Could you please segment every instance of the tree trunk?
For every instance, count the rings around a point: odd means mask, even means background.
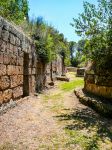
[[[65,76],[65,66],[64,61],[64,57],[62,57],[62,76]]]
[[[53,75],[52,72],[53,74],[52,62],[51,60],[50,69],[50,78],[52,83],[53,81]]]

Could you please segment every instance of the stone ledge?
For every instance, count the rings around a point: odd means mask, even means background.
[[[88,93],[81,89],[75,89],[74,94],[75,92],[75,94],[79,99],[80,102],[85,105],[90,107],[97,112],[102,115],[107,117],[112,118],[112,101],[108,99],[105,99],[101,97],[97,97],[92,95],[93,94]]]
[[[57,80],[69,82],[69,78],[68,78],[65,76],[59,76],[55,78],[57,79]]]

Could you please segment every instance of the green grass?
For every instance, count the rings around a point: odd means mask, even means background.
[[[65,129],[66,133],[69,137],[69,139],[67,145],[68,146],[72,144],[76,144],[81,145],[79,146],[83,148],[83,150],[99,150],[98,143],[97,144],[99,137],[96,135],[94,135],[91,137],[88,136],[83,134],[79,131],[74,130],[70,130],[66,129],[66,131]]]
[[[46,102],[51,99],[52,100],[56,100],[62,98],[62,97],[61,93],[57,93],[59,94],[48,95],[44,95],[44,99]]]
[[[83,78],[79,78],[76,80],[74,80],[70,82],[62,83],[59,85],[60,89],[64,91],[70,91],[76,88],[77,87],[83,87],[84,85],[84,79]]]

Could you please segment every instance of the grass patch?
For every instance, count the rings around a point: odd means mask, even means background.
[[[66,91],[70,91],[76,88],[77,87],[85,86],[84,85],[84,79],[82,78],[77,78],[77,80],[74,80],[70,82],[66,83],[61,83],[59,86],[61,90]]]
[[[59,94],[48,95],[44,95],[44,100],[46,101],[51,100],[55,100],[63,98],[62,97],[61,93],[57,93]]]
[[[13,150],[17,149],[17,147],[11,143],[7,142],[2,145],[0,145],[0,150]]]
[[[94,135],[91,137],[88,136],[83,134],[79,131],[74,131],[76,130],[72,131],[67,129],[65,130],[67,135],[69,136],[69,140],[68,141],[67,146],[74,144],[76,144],[81,145],[79,146],[83,148],[83,150],[100,150],[98,146],[98,136],[96,135]]]

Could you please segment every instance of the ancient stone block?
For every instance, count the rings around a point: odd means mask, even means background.
[[[5,52],[6,52],[7,46],[7,45],[5,41],[1,41],[0,51]]]
[[[23,66],[23,57],[17,57],[17,65],[19,66]]]
[[[1,76],[0,79],[0,90],[4,90],[8,88],[10,85],[10,81],[8,76]]]
[[[20,46],[21,42],[19,38],[17,37],[16,36],[15,41],[16,45],[19,46]]]
[[[85,75],[87,76],[85,77],[87,82],[90,83],[95,83],[95,79],[94,75],[90,74],[89,75]]]
[[[0,64],[0,76],[5,75],[6,75],[6,65]]]
[[[13,97],[14,99],[17,98],[21,97],[23,94],[23,87],[19,86],[13,89]]]
[[[3,19],[3,28],[8,31],[10,27],[9,23]]]
[[[16,46],[14,46],[13,53],[15,56],[18,56],[18,47]]]
[[[78,67],[76,76],[79,77],[83,77],[85,72],[85,68],[79,68]]]
[[[10,56],[10,65],[16,65],[17,61],[17,57],[13,54],[11,55]]]
[[[9,39],[11,44],[15,45],[15,36],[14,35],[10,33],[9,35]]]
[[[4,18],[0,17],[0,27],[3,27],[3,19]]]
[[[8,54],[4,54],[3,59],[4,64],[8,65],[9,63],[10,65],[10,56]]]
[[[16,66],[16,70],[18,75],[22,75],[23,73],[23,66]]]
[[[8,90],[3,91],[3,96],[4,102],[6,102],[10,101],[11,98],[12,100],[12,89],[8,89]]]
[[[14,47],[15,46],[10,43],[9,46],[9,48],[12,52],[13,54]]]
[[[0,93],[0,106],[3,102],[3,94],[1,90]]]
[[[2,38],[4,41],[8,41],[9,37],[9,32],[6,30],[2,30]]]
[[[0,52],[0,64],[4,63],[3,62],[3,54],[4,53]]]
[[[11,82],[11,88],[15,87],[19,85],[23,84],[23,75],[12,75],[14,76],[10,76]]]
[[[23,57],[24,53],[21,48],[22,47],[18,47],[18,55],[21,57]]]
[[[7,68],[7,73],[8,75],[12,75],[16,74],[16,71],[15,66],[11,65],[8,65]]]

